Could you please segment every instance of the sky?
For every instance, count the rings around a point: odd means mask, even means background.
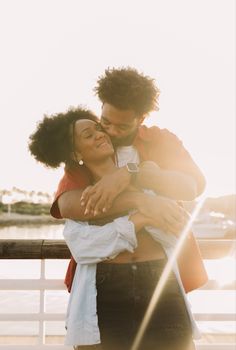
[[[217,196],[236,192],[235,178],[235,0],[98,0],[1,0],[0,5],[0,116],[1,120],[0,137],[0,157],[1,161],[0,182],[0,189],[10,189],[14,186],[21,189],[54,192],[63,173],[63,167],[56,170],[50,170],[34,160],[28,151],[28,138],[44,115],[65,111],[71,106],[81,105],[89,108],[99,115],[101,106],[93,91],[97,78],[109,67],[131,66],[152,77],[161,91],[159,111],[154,113],[144,122],[148,125],[157,125],[162,128],[167,128],[177,134],[205,175],[207,180],[206,195]]]

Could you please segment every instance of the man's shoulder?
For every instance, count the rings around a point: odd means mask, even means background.
[[[84,176],[82,175],[86,173],[86,172],[85,168],[83,166],[79,166],[69,167],[66,166],[64,169],[64,176],[72,177],[76,176],[77,177]]]
[[[69,191],[83,189],[90,185],[91,181],[91,176],[87,169],[83,167],[79,167],[69,168],[65,167],[63,176],[62,177],[58,185],[57,190],[55,194],[54,200],[51,207],[50,212],[53,217],[57,218],[61,218],[60,209],[59,211],[58,202],[58,198],[64,193]]]
[[[61,193],[61,191],[66,191],[74,189],[78,189],[83,188],[87,186],[91,183],[91,177],[89,172],[86,168],[82,167],[78,167],[70,168],[65,167],[63,176],[62,177],[59,183],[58,189],[59,188]]]
[[[153,143],[152,142],[156,143],[163,142],[174,142],[179,141],[178,137],[172,132],[166,128],[162,129],[157,126],[151,126],[149,127],[145,125],[141,125],[139,129],[138,136],[140,140]]]

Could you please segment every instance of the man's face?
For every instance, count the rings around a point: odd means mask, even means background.
[[[102,106],[101,125],[102,127],[108,135],[109,135],[114,146],[122,146],[131,145],[136,134],[137,130],[139,126],[142,122],[144,118],[139,118],[135,112],[131,110],[121,110],[116,108],[108,103],[104,103],[103,108]]]

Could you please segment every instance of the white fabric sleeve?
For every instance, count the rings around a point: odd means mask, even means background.
[[[86,222],[82,222],[70,220],[66,220],[66,221],[63,233],[65,240],[76,262],[82,264],[86,264],[97,263],[107,259],[111,259],[118,255],[121,252],[126,250],[132,253],[137,246],[137,242],[134,225],[132,221],[130,221],[128,216],[124,216],[119,218],[118,218],[111,222],[102,226],[90,225]]]

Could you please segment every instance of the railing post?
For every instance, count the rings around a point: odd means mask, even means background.
[[[45,325],[42,317],[40,317],[39,324],[39,345],[43,345],[45,341]],[[45,290],[41,288],[40,291],[40,299],[39,312],[40,316],[44,314],[45,304]],[[41,260],[40,269],[41,267],[40,274],[40,279],[44,281],[45,279],[45,261],[46,260],[42,259]]]

